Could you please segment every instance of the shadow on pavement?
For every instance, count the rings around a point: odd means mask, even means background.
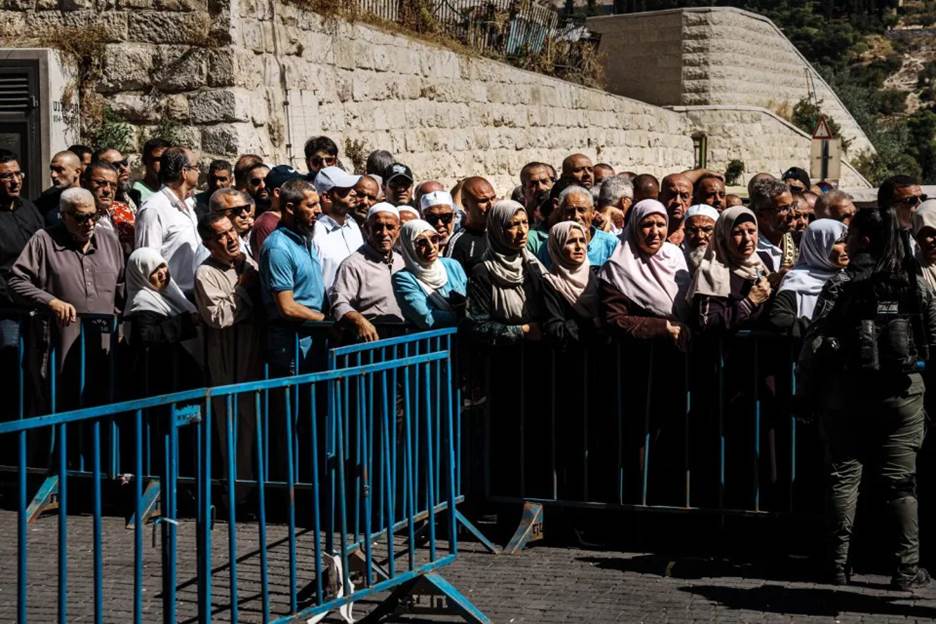
[[[884,615],[931,620],[936,619],[936,608],[915,604],[903,604],[895,601],[914,600],[908,595],[881,596],[857,593],[848,589],[839,590],[820,588],[808,588],[768,585],[750,588],[744,588],[706,585],[680,587],[681,591],[695,594],[733,609],[779,613],[787,615],[834,616],[845,613]]]
[[[593,556],[579,557],[578,561],[592,564],[601,569],[605,569],[686,579],[733,577],[788,582],[815,582],[815,568],[806,558],[791,558],[767,561],[741,562],[715,557],[693,557],[659,554],[648,554],[629,557],[617,556],[613,557]]]

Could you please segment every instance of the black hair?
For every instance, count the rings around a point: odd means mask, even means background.
[[[306,192],[311,191],[315,191],[314,185],[305,178],[297,178],[285,182],[280,188],[280,205],[283,210],[287,204],[299,205],[303,200]]]
[[[879,189],[877,199],[878,209],[883,210],[889,208],[893,201],[895,193],[897,189],[915,185],[919,183],[913,177],[904,175],[896,175],[888,178],[883,181]]]
[[[225,171],[234,172],[231,164],[229,161],[221,159],[211,160],[208,170],[209,174],[218,171]]]
[[[368,174],[374,174],[382,176],[388,167],[395,162],[394,156],[388,150],[375,150],[370,153],[366,161],[365,172]]]
[[[83,159],[84,154],[93,154],[93,150],[89,146],[78,144],[67,147],[67,151],[70,151],[75,154],[80,158],[78,159]],[[93,157],[92,160],[96,160]]]
[[[323,151],[332,156],[338,156],[338,148],[333,140],[326,136],[317,136],[307,140],[304,146],[304,153],[307,160],[318,152]]]
[[[144,162],[149,160],[152,152],[157,149],[173,147],[170,142],[160,137],[149,139],[144,145],[142,151],[142,158]]]
[[[210,213],[201,218],[198,223],[197,226],[198,233],[202,241],[207,241],[212,239],[215,237],[215,233],[213,229],[213,225],[223,219],[229,219],[225,212],[221,212],[219,213]]]
[[[159,177],[161,182],[165,184],[178,181],[185,168],[189,164],[188,155],[188,149],[181,147],[169,147],[162,155],[160,159],[160,168]]]
[[[18,162],[18,156],[13,152],[9,150],[0,148],[0,164],[4,164],[10,162]]]
[[[93,160],[82,172],[81,180],[86,183],[90,180],[92,171],[97,170],[106,170],[114,173],[115,175],[119,175],[119,172],[115,166],[108,162],[100,160]]]

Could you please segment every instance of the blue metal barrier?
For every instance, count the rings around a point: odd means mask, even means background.
[[[105,536],[101,426],[115,423],[133,439],[133,509],[138,518],[143,510],[145,421],[152,422],[163,508],[159,519],[162,621],[173,622],[196,615],[199,622],[211,622],[219,597],[214,585],[225,585],[230,619],[238,622],[245,604],[258,600],[263,622],[293,622],[318,615],[379,592],[393,591],[371,618],[396,610],[407,593],[445,595],[449,610],[470,621],[487,622],[485,616],[436,573],[457,556],[456,401],[449,336],[435,334],[421,351],[321,372],[212,388],[201,388],[0,423],[0,440],[16,438],[18,449],[18,622],[26,623],[29,612],[26,436],[33,432],[56,430],[58,459],[51,472],[58,480],[58,622],[92,614],[96,623],[105,620],[104,577],[124,572],[108,570],[102,555]],[[269,446],[285,456],[285,505],[287,556],[286,604],[274,605],[269,513],[278,509],[271,503],[266,461],[257,461],[257,479],[247,482],[237,479],[235,426],[240,398],[252,400],[255,412],[257,458],[266,444],[263,422],[283,418],[283,435]],[[93,613],[70,613],[75,601],[69,600],[69,522],[75,511],[90,511],[93,521]],[[247,510],[234,501],[238,485],[256,485],[256,511],[259,552],[245,555],[237,545],[238,516]],[[72,480],[66,454],[68,436],[89,426],[91,430],[90,496],[82,497],[84,481]],[[133,528],[133,622],[151,621],[159,616],[144,610],[144,525],[138,521]],[[212,475],[213,417],[227,419],[225,476],[220,481]],[[215,503],[219,493],[227,526],[227,560],[220,569],[214,564]],[[192,545],[180,495],[194,486],[196,563],[178,554]],[[179,472],[184,432],[193,430],[195,443],[195,475],[188,481]],[[259,596],[248,595],[239,563],[259,557]],[[194,614],[179,597],[179,590],[194,583],[198,588]],[[415,524],[425,520],[425,548],[421,548]],[[281,398],[282,411],[270,410],[265,398]],[[313,570],[299,565],[300,547],[306,563],[311,553]],[[447,544],[439,544],[436,525],[444,527]],[[300,473],[309,473],[305,491],[299,491]],[[220,417],[213,406],[218,399],[227,405]],[[353,553],[359,553],[364,565],[356,572]],[[215,578],[226,572],[227,583]]]

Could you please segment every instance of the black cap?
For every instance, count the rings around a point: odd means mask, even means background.
[[[414,180],[411,169],[403,163],[392,163],[385,171],[383,177],[384,183],[388,183],[393,179],[399,177],[405,177],[411,184]]]
[[[289,165],[278,165],[269,170],[265,180],[265,186],[270,190],[281,187],[285,183],[291,180],[304,177],[301,173]]]
[[[795,179],[803,183],[806,190],[809,190],[811,186],[811,182],[808,173],[803,169],[796,167],[790,167],[782,176],[780,180]]]

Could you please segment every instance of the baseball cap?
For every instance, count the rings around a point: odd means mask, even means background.
[[[400,163],[392,163],[385,171],[383,177],[384,181],[388,184],[395,178],[400,177],[405,177],[411,184],[414,180],[412,172],[410,168],[404,164]]]
[[[810,188],[811,184],[808,173],[804,169],[797,167],[791,167],[781,176],[781,180],[795,179],[803,183],[807,190]]]
[[[302,178],[303,174],[289,165],[277,165],[271,168],[265,179],[265,185],[270,190],[281,187],[285,183],[294,179]]]
[[[361,176],[349,174],[339,167],[334,166],[321,169],[316,176],[314,182],[316,189],[319,194],[324,194],[333,188],[350,188],[356,185]]]

